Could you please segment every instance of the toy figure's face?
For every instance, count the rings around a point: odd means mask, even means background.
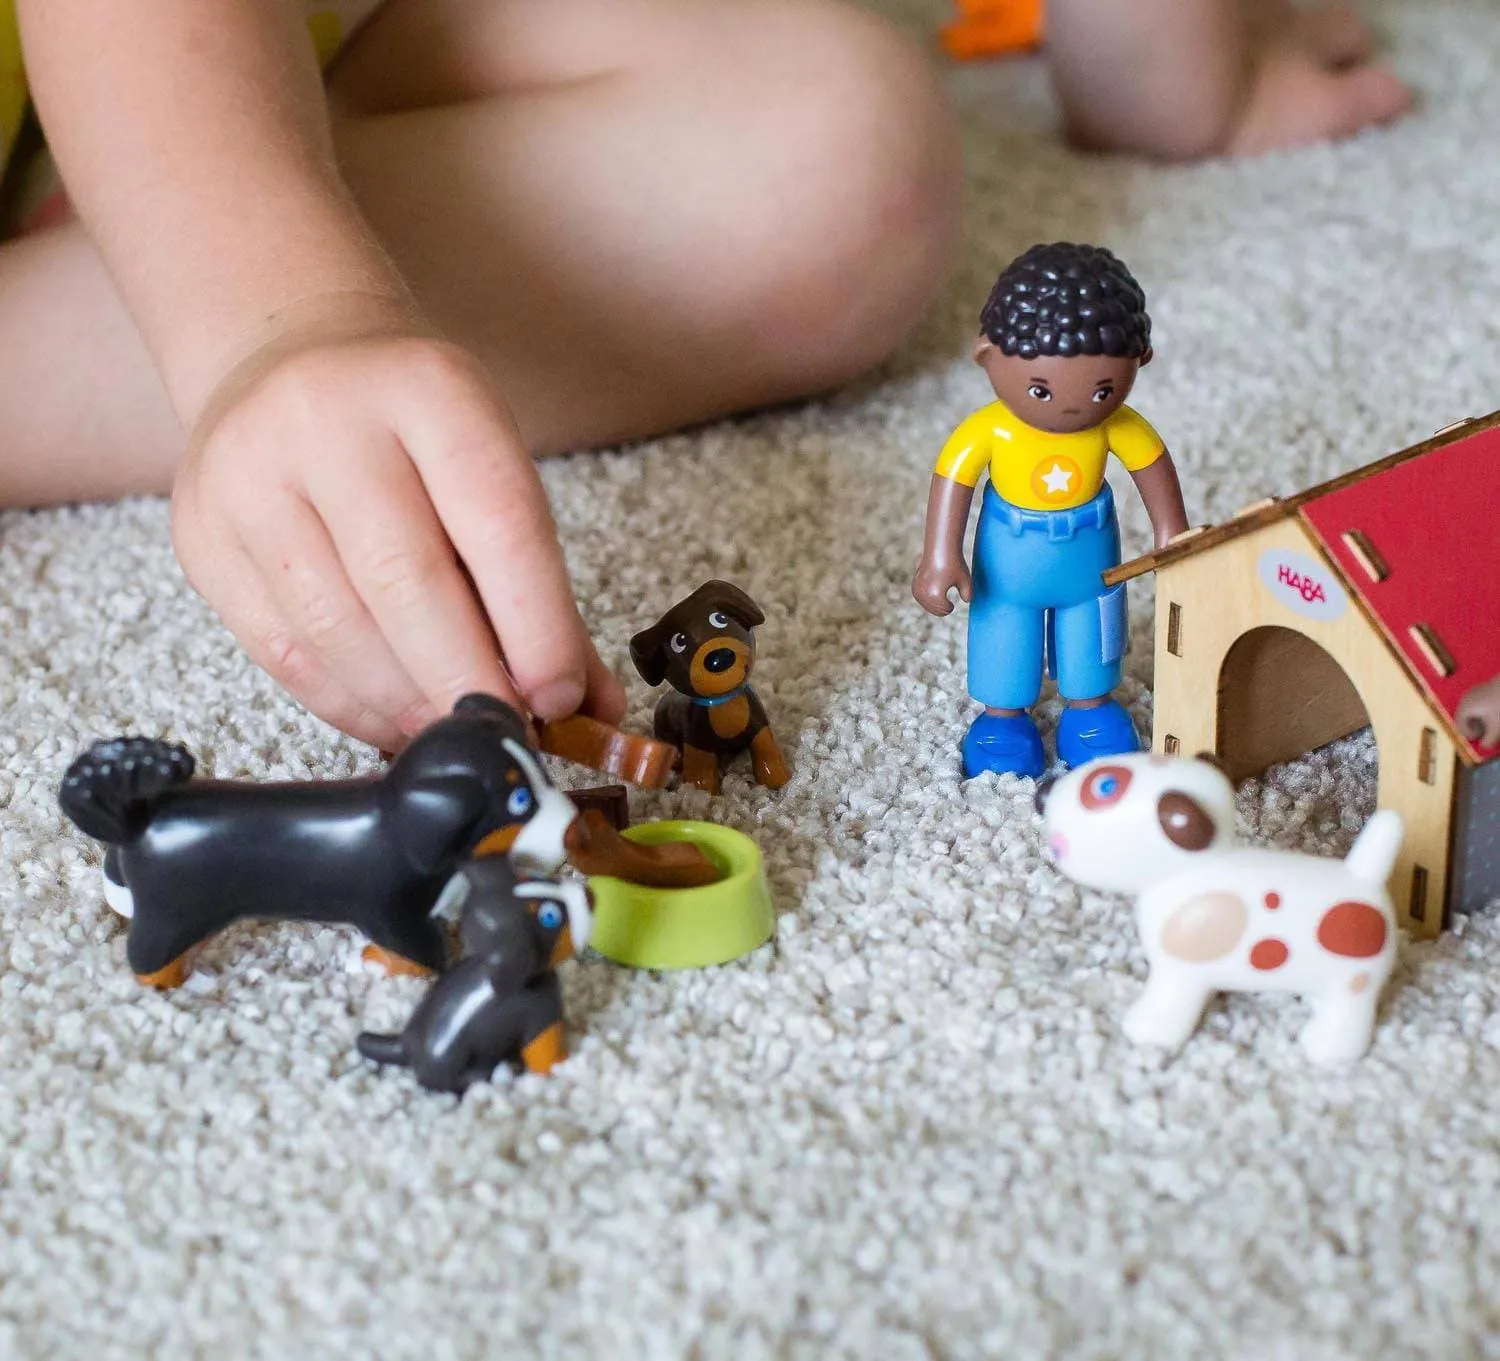
[[[1138,357],[1044,355],[1030,359],[1006,355],[983,335],[975,344],[974,356],[989,378],[995,391],[1015,415],[1036,429],[1057,434],[1078,433],[1102,424],[1123,405],[1133,385],[1138,369],[1151,359],[1151,350]]]

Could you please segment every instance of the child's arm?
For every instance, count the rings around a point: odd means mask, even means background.
[[[618,718],[624,695],[596,657],[577,612],[542,487],[502,399],[477,361],[437,337],[363,220],[337,172],[321,79],[297,0],[19,0],[24,49],[39,110],[71,196],[156,359],[190,446],[174,492],[174,538],[186,572],[257,660],[323,717],[389,747],[470,688],[514,698],[499,652],[532,710],[551,718],[585,707]]]

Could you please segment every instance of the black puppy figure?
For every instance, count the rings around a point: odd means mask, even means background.
[[[459,1094],[473,1083],[489,1080],[496,1067],[508,1063],[543,1074],[567,1057],[560,988],[554,968],[586,946],[591,920],[588,890],[578,882],[561,883],[548,879],[518,879],[505,855],[489,855],[477,859],[456,874],[434,910],[438,913],[460,911],[460,959],[424,996],[402,1032],[395,1034],[362,1033],[356,1041],[361,1054],[379,1063],[410,1067],[423,1087]]]
[[[365,955],[393,970],[438,971],[447,963],[447,933],[429,912],[458,866],[475,853],[505,852],[545,873],[561,867],[576,808],[548,779],[527,743],[526,727],[514,711],[492,696],[469,695],[412,741],[381,775],[344,780],[270,784],[191,779],[195,763],[185,748],[152,738],[128,737],[97,743],[69,767],[58,796],[63,810],[86,834],[106,843],[106,899],[131,922],[126,955],[140,982],[159,987],[174,987],[185,979],[191,949],[237,919],[262,918],[349,923],[373,942]]]
[[[764,622],[764,614],[743,589],[714,579],[668,610],[655,625],[634,635],[629,646],[632,660],[646,683],[655,686],[667,681],[676,693],[665,695],[656,705],[655,735],[682,748],[681,781],[717,793],[723,768],[743,751],[750,750],[756,781],[770,788],[780,788],[791,774],[769,725],[765,709],[748,682],[756,651],[752,630]]]

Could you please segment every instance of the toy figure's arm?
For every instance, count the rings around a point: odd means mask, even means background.
[[[972,577],[963,556],[962,543],[975,488],[940,474],[934,474],[930,487],[922,556],[913,583],[913,595],[926,611],[935,615],[947,615],[954,609],[948,593],[955,588],[966,603],[972,599]]]
[[[1500,746],[1500,674],[1489,681],[1472,687],[1462,698],[1456,712],[1457,726],[1470,740],[1487,747]]]
[[[1170,453],[1164,450],[1157,458],[1145,467],[1131,473],[1153,526],[1156,549],[1163,548],[1175,536],[1186,531],[1188,524],[1178,475]]]

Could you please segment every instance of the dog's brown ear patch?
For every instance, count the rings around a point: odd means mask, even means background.
[[[657,686],[665,679],[666,661],[663,650],[663,644],[667,623],[665,618],[656,624],[635,634],[630,640],[629,649],[632,662],[643,679],[649,686]]]
[[[753,629],[764,623],[764,613],[746,592],[731,583],[715,579],[699,587],[683,604],[706,612],[723,611],[747,629]]]
[[[1224,761],[1214,752],[1204,750],[1196,753],[1194,759],[1209,765],[1216,769],[1223,774],[1228,775],[1228,768]]]
[[[1193,798],[1181,792],[1169,791],[1159,798],[1157,806],[1159,823],[1170,841],[1183,850],[1196,852],[1206,849],[1214,840],[1215,826],[1210,816]]]

